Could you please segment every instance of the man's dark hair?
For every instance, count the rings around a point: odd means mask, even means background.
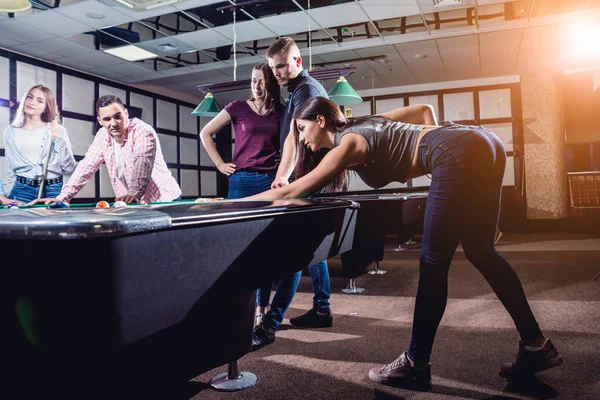
[[[119,98],[119,97],[112,95],[105,95],[101,97],[96,101],[96,114],[98,114],[100,108],[105,107],[111,104],[116,103],[124,107],[123,103],[122,102]]]

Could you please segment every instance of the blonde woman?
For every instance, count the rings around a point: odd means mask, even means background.
[[[69,174],[73,172],[76,165],[67,131],[59,122],[58,112],[55,98],[51,90],[43,85],[35,85],[26,92],[22,99],[11,125],[5,129],[4,134],[6,165],[5,192],[11,199],[24,202],[29,202],[37,199],[40,187],[43,183],[42,197],[56,197],[61,191],[63,184],[63,174]]]

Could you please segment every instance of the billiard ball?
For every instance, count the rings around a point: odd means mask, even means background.
[[[99,201],[96,205],[97,208],[109,208],[110,206],[108,202],[103,200],[101,201]]]
[[[7,208],[10,209],[18,209],[19,207],[17,203],[11,203],[7,205]]]
[[[52,209],[67,208],[68,208],[68,205],[66,203],[62,202],[53,202],[48,205],[48,208]]]
[[[128,204],[122,201],[116,201],[113,205],[113,207],[117,208],[120,207],[126,207],[127,205]]]

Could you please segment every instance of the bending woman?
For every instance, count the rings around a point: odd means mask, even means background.
[[[369,373],[370,380],[386,384],[415,386],[427,389],[431,383],[430,357],[436,332],[444,312],[447,300],[448,271],[457,245],[461,241],[466,258],[482,273],[514,321],[521,338],[516,361],[502,365],[500,375],[507,377],[519,374],[530,374],[562,364],[562,357],[550,341],[544,337],[529,306],[520,280],[509,263],[494,247],[494,237],[499,215],[501,188],[506,160],[505,150],[497,135],[482,127],[458,125],[438,126],[432,109],[425,105],[409,106],[385,114],[346,120],[335,104],[324,98],[317,97],[307,100],[294,116],[294,128],[300,151],[296,171],[297,180],[289,185],[252,197],[252,199],[270,199],[305,197],[328,185],[331,190],[343,183],[344,171],[355,170],[365,183],[377,189],[393,181],[405,182],[409,179],[429,173],[432,179],[425,211],[423,244],[420,260],[420,276],[414,314],[412,337],[408,349],[390,364],[373,368]],[[323,148],[331,149],[316,166],[314,160],[314,152]]]
[[[43,183],[42,198],[50,197],[54,198],[60,194],[63,184],[63,174],[71,174],[77,165],[71,149],[71,144],[66,130],[60,123],[55,98],[51,90],[43,85],[36,85],[29,89],[23,97],[18,108],[13,121],[4,131],[4,135],[6,162],[6,193],[10,193],[9,198],[24,202],[30,202],[37,199],[40,187]]]
[[[228,199],[237,199],[269,190],[275,177],[278,165],[277,158],[277,152],[279,148],[279,124],[282,108],[280,98],[280,90],[276,80],[271,70],[266,63],[259,63],[253,67],[251,82],[251,99],[234,101],[228,104],[217,116],[207,123],[200,133],[201,140],[208,154],[220,172],[229,177],[229,186]],[[220,131],[223,127],[233,121],[235,140],[235,150],[231,164],[225,162],[218,152],[212,137]],[[271,284],[258,291],[259,309],[259,314],[264,314],[270,301]]]

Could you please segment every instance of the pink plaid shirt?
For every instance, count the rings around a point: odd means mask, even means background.
[[[164,160],[156,132],[151,126],[136,118],[131,118],[123,136],[124,142],[121,151],[125,179],[127,186],[117,177],[116,164],[113,145],[117,145],[105,128],[101,128],[97,133],[83,160],[79,162],[76,169],[58,197],[60,201],[69,202],[89,181],[104,162],[107,166],[108,172],[116,197],[132,195],[147,202],[172,201],[181,195],[181,189],[168,168]]]

